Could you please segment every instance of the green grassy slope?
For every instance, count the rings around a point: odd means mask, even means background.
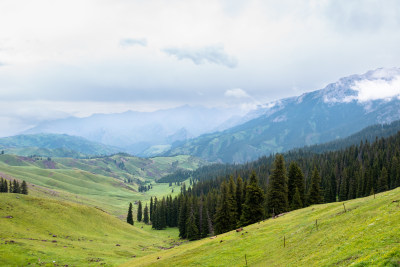
[[[124,264],[123,266],[245,266],[245,254],[249,266],[350,266],[400,266],[400,188],[377,195],[375,200],[373,196],[345,202],[346,213],[342,203],[335,203],[316,205],[303,209],[288,213],[276,219],[271,219],[244,228],[244,231],[238,233],[234,231],[221,235],[213,239],[209,238],[191,242],[175,248],[136,259]],[[284,248],[284,236],[286,241],[286,245]],[[316,219],[318,224],[318,230],[316,226]]]
[[[0,266],[25,266],[30,265],[39,266],[85,266],[116,265],[127,261],[134,256],[138,257],[160,251],[162,247],[170,247],[176,240],[178,233],[176,229],[168,229],[164,231],[152,231],[149,226],[138,223],[132,226],[98,209],[81,205],[75,203],[41,198],[30,196],[15,194],[0,193]]]
[[[151,182],[172,171],[178,167],[193,169],[202,163],[196,159],[189,156],[180,156],[168,158],[163,158],[143,159],[118,155],[106,158],[84,159],[56,158],[49,161],[46,159],[21,157],[13,155],[0,155],[0,176],[24,180],[31,184],[52,190],[53,192],[50,197],[58,199],[64,199],[92,206],[99,207],[116,216],[125,216],[129,201],[132,202],[139,200],[146,201],[150,199],[150,196],[162,196],[170,193],[174,187],[176,192],[180,191],[177,186],[169,187],[168,184],[159,184],[153,183],[153,189],[144,193],[137,192],[137,184],[127,184],[123,182],[125,178],[132,177],[141,181],[146,181]],[[120,169],[117,164],[123,162],[126,168]],[[36,196],[42,196],[42,193],[37,193]]]

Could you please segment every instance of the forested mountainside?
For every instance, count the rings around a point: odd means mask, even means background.
[[[299,151],[293,151],[283,156],[278,154],[274,157],[265,157],[237,168],[232,172],[214,179],[203,174],[202,178],[198,177],[191,180],[192,185],[187,187],[183,186],[181,195],[173,199],[169,197],[155,202],[152,215],[153,227],[160,230],[168,226],[179,226],[181,237],[196,239],[206,235],[211,231],[221,233],[232,230],[236,227],[246,225],[270,216],[314,204],[348,200],[386,191],[400,186],[400,132],[393,136],[379,139],[371,143],[367,141],[341,150],[319,154]]]
[[[389,83],[397,78],[400,73],[400,69],[394,68],[389,70],[381,69],[370,71],[362,75],[354,75],[343,78],[336,82],[331,84],[320,90],[307,93],[300,96],[284,99],[270,103],[261,116],[247,122],[224,131],[207,134],[190,140],[174,143],[171,149],[165,155],[189,154],[203,158],[209,161],[217,161],[229,163],[242,163],[256,159],[261,156],[273,153],[281,153],[297,147],[318,144],[349,136],[370,125],[389,123],[400,119],[400,101],[399,94],[388,97],[382,94],[367,99],[360,88],[365,84],[376,84],[376,91],[383,82]]]

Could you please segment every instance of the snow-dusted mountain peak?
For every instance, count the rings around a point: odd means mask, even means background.
[[[318,97],[322,97],[325,103],[348,103],[354,101],[361,103],[363,103],[375,100],[389,100],[396,97],[400,99],[400,68],[380,68],[378,69],[369,71],[361,75],[354,75],[343,78],[341,78],[338,82],[330,84],[319,92]]]

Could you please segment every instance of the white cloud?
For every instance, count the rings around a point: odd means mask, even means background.
[[[213,63],[218,65],[222,65],[231,68],[235,68],[237,65],[237,61],[234,57],[229,55],[224,51],[224,47],[220,45],[210,45],[212,46],[207,46],[199,48],[183,47],[184,48],[172,47],[163,49],[162,51],[168,54],[176,57],[180,60],[187,59],[191,60],[194,64],[198,65],[206,63]]]
[[[237,99],[244,98],[251,98],[251,96],[247,94],[248,93],[244,90],[240,88],[235,88],[233,89],[229,89],[225,91],[225,96],[230,97],[239,98]]]
[[[357,82],[350,88],[358,92],[357,101],[364,102],[372,100],[381,99],[386,99],[395,97],[400,95],[400,75],[390,80],[382,79],[366,80],[362,80]]]

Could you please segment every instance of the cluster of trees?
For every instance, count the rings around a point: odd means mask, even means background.
[[[204,237],[210,234],[218,234],[253,223],[274,215],[315,204],[347,200],[370,195],[376,192],[382,192],[400,186],[400,132],[395,135],[387,138],[376,139],[373,143],[366,141],[341,150],[327,152],[319,154],[304,150],[298,150],[262,158],[256,161],[241,165],[211,165],[192,173],[193,184],[187,188],[183,182],[180,194],[174,198],[169,196],[159,200],[151,198],[149,216],[154,229],[163,229],[167,227],[179,227],[179,233],[180,237],[192,240]]]
[[[138,202],[137,217],[137,221],[141,222],[142,221],[147,224],[150,222],[149,214],[149,210],[147,204],[146,205],[144,209],[143,210],[142,202],[140,201]],[[132,225],[134,225],[133,214],[133,207],[131,202],[129,205],[129,206],[127,218],[127,222]]]
[[[146,192],[151,189],[152,189],[152,186],[150,185],[141,185],[138,187],[138,191],[141,192]]]
[[[180,169],[171,174],[164,176],[157,181],[157,183],[173,183],[182,182],[189,178],[191,176],[192,172],[192,171],[181,169]]]
[[[181,238],[196,239],[211,233],[219,234],[260,220],[273,215],[319,203],[342,201],[370,195],[376,192],[382,192],[400,186],[400,132],[396,135],[388,138],[377,139],[372,143],[367,141],[351,146],[346,149],[318,154],[302,150],[292,151],[283,155],[277,155],[261,158],[257,161],[241,165],[216,165],[209,168],[209,177],[218,172],[224,174],[213,179],[207,178],[206,171],[202,170],[195,179],[195,183],[187,189],[183,185],[180,195],[174,199],[168,198],[160,204],[161,218],[171,218],[172,223],[165,225],[172,226],[178,224]],[[249,177],[244,180],[240,177]]]
[[[0,192],[5,193],[11,193],[28,194],[28,187],[26,181],[23,181],[21,184],[16,180],[15,179],[12,181],[7,182],[7,180],[1,177],[0,182]]]

